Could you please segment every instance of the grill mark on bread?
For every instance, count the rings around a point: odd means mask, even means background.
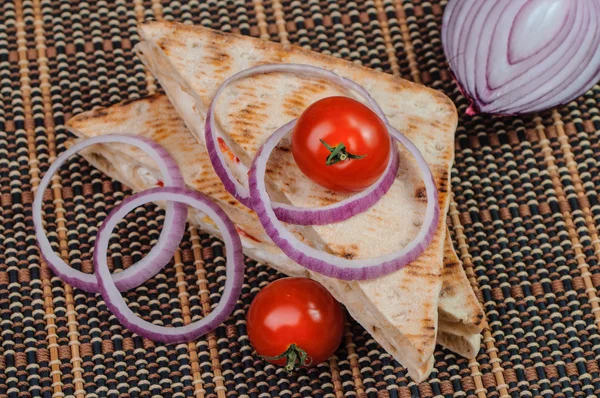
[[[305,98],[299,98],[299,96],[297,97],[290,97],[290,98],[286,100],[286,105],[285,105],[287,109],[291,108],[295,109],[293,115],[296,115],[295,111],[299,108],[302,108],[306,106],[305,103]]]
[[[172,127],[180,122],[173,118],[169,118],[169,121],[165,122],[164,120],[154,120],[146,124],[148,130],[153,130],[154,132],[150,138],[151,138],[159,143],[166,141],[171,135],[174,127]],[[190,141],[190,145],[195,145],[196,143]],[[186,146],[181,146],[184,148]]]
[[[280,183],[280,185],[278,185],[279,190],[283,193],[287,195],[294,194],[298,192],[298,190],[293,180],[292,181]]]
[[[285,61],[290,55],[290,52],[286,51],[279,50],[274,52],[273,53],[273,58],[281,62]],[[264,40],[263,43],[265,43]],[[266,47],[266,46],[267,45],[263,46]]]
[[[333,197],[330,195],[324,196],[326,195],[311,195],[311,199],[314,199],[319,202],[321,206],[324,206],[333,204],[338,202],[339,201],[337,198]]]
[[[374,211],[370,214],[369,215],[369,222],[373,224],[374,225],[383,225],[379,223],[383,223],[384,219],[382,215],[380,215],[380,212],[376,212]]]
[[[248,97],[258,99],[259,97],[271,100],[274,94],[273,87],[273,79],[272,74],[267,74],[263,75],[256,75],[247,77],[233,84],[231,88],[240,92],[240,95],[235,98],[233,103],[238,103],[242,100],[242,103],[249,103],[252,105],[256,105],[255,101],[250,102],[246,101]],[[260,101],[262,102],[261,106],[266,107],[266,101]]]
[[[433,121],[431,121],[431,126],[435,128],[440,130],[444,129],[445,125],[445,124],[435,120]]]
[[[327,89],[327,85],[319,80],[307,80],[301,82],[298,88],[293,90],[287,97],[286,95],[283,105],[284,113],[289,116],[294,117],[298,117],[304,110],[307,107],[316,100],[317,95],[321,93]]]
[[[440,294],[444,296],[448,296],[449,297],[454,295],[456,291],[457,290],[453,287],[455,286],[449,286],[445,284],[443,286]]]
[[[219,178],[208,168],[203,168],[192,181],[194,189],[198,190],[207,194],[213,194],[222,198],[227,202],[232,199],[231,195],[225,191]],[[238,203],[235,207],[240,208],[245,208]]]
[[[358,246],[355,244],[349,244],[351,245],[339,246],[332,246],[331,249],[333,254],[339,257],[348,259],[352,259],[358,256]]]
[[[439,275],[435,273],[423,271],[424,270],[420,270],[411,263],[412,264],[408,264],[404,269],[404,273],[405,272],[410,276],[418,277],[421,278],[425,277],[428,278],[432,278],[432,280],[434,280],[439,277]]]
[[[216,67],[216,72],[223,73],[231,69],[232,64],[230,55],[219,50],[219,49],[215,49],[209,52],[210,56],[205,57],[208,63]]]
[[[103,117],[108,116],[108,113],[106,109],[104,108],[103,108],[95,111],[94,114],[89,118]],[[83,117],[83,118],[79,120],[85,120],[89,117]]]
[[[242,118],[238,118],[240,119],[237,119],[232,123],[236,126],[242,126],[243,128],[252,127],[256,127],[257,123],[254,121],[248,119]]]
[[[229,134],[244,150],[252,152],[251,149],[256,142],[257,138],[261,136],[261,126],[269,117],[265,110],[267,109],[267,103],[258,99],[252,92],[250,87],[246,88],[242,85],[237,87],[244,92],[231,103],[230,111],[227,115],[227,119],[231,122]],[[239,109],[241,103],[243,107]]]
[[[164,52],[165,55],[168,55],[169,53],[167,40],[163,39],[161,39],[156,42],[156,43],[160,49]]]
[[[239,131],[233,131],[229,133],[234,140],[239,145],[245,150],[252,149],[253,144],[255,140],[254,139],[251,135],[242,133],[240,135]]]
[[[424,186],[420,186],[422,187],[418,187],[415,191],[414,196],[419,202],[427,203],[427,192],[425,187]]]
[[[459,263],[448,258],[447,257],[444,261],[445,268],[444,266],[443,273],[446,274],[450,274],[454,273],[454,266],[455,268],[458,264]]]
[[[444,181],[448,180],[449,175],[449,171],[445,168],[440,171],[440,175],[439,179],[442,181]]]
[[[229,41],[231,40],[229,36],[228,35],[230,34],[227,34],[221,31],[217,30],[213,30],[210,32],[216,36],[220,36],[220,37],[221,40],[225,40]]]

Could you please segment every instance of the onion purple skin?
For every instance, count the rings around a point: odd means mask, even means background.
[[[280,72],[316,77],[330,81],[349,91],[353,91],[361,95],[365,100],[368,106],[381,118],[384,123],[388,123],[386,116],[378,104],[361,85],[326,69],[310,65],[300,64],[267,64],[249,68],[235,74],[226,79],[217,90],[209,106],[205,123],[205,141],[209,158],[217,175],[221,180],[226,190],[240,202],[250,209],[254,209],[253,199],[250,194],[247,187],[240,183],[229,169],[224,156],[218,145],[218,137],[224,135],[215,120],[215,107],[220,95],[228,85],[238,80],[255,75]],[[302,225],[324,225],[343,221],[369,209],[387,193],[393,184],[398,168],[398,156],[397,151],[393,150],[383,175],[373,185],[362,192],[334,204],[317,208],[303,208],[284,203],[272,202],[275,213],[280,220],[289,224]]]
[[[464,97],[469,101],[469,105],[465,111],[465,114],[469,116],[474,116],[478,114],[484,114],[479,109],[477,105],[473,99],[467,94],[456,77],[454,73],[450,70],[450,74],[453,80],[456,84],[459,90]],[[514,115],[508,114],[494,114],[497,116],[501,116],[508,117]]]
[[[143,137],[127,135],[106,135],[87,139],[78,142],[60,155],[52,164],[40,182],[35,197],[32,210],[34,226],[40,254],[49,267],[63,282],[87,292],[98,293],[98,285],[95,276],[72,268],[54,252],[44,230],[42,215],[43,194],[51,182],[54,175],[70,156],[91,145],[116,143],[133,145],[146,152],[157,164],[163,175],[164,184],[168,186],[181,187],[185,186],[183,177],[176,162],[166,150],[154,141]],[[187,206],[176,203],[167,203],[165,217],[165,224],[157,243],[144,258],[123,271],[113,275],[117,288],[121,291],[125,291],[141,285],[148,279],[157,274],[171,259],[184,235],[187,216]]]
[[[449,0],[444,13],[442,28],[442,42],[452,73],[462,93],[471,103],[465,112],[469,115],[480,113],[504,116],[537,112],[570,102],[584,94],[600,80],[600,0],[507,0],[500,2],[489,2],[485,0]]]
[[[126,199],[118,206],[113,209],[99,229],[94,248],[94,257],[95,275],[100,292],[107,306],[124,327],[141,336],[162,343],[178,343],[192,341],[215,329],[228,318],[233,311],[241,293],[244,277],[244,258],[241,241],[234,225],[222,209],[208,197],[196,191],[173,187],[157,187],[136,194]],[[157,201],[177,202],[183,206],[188,205],[197,209],[208,215],[218,227],[227,249],[226,268],[226,281],[220,302],[207,316],[193,323],[179,327],[166,327],[153,324],[140,318],[130,309],[118,290],[108,269],[107,252],[111,233],[118,222],[131,210],[146,203]]]
[[[375,258],[352,260],[345,259],[313,248],[298,240],[278,219],[274,211],[265,185],[266,167],[270,155],[279,142],[292,127],[295,121],[291,121],[274,132],[272,136],[267,139],[256,155],[251,166],[249,176],[250,193],[254,203],[254,209],[266,233],[277,246],[291,259],[307,269],[329,277],[344,280],[362,280],[378,278],[399,270],[415,260],[425,251],[432,241],[440,219],[440,212],[438,200],[438,191],[432,174],[425,160],[415,145],[398,131],[386,124],[391,136],[402,144],[414,157],[422,173],[427,195],[427,207],[423,224],[417,236],[405,247],[393,253]]]

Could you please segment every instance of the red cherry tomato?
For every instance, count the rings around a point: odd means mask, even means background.
[[[344,321],[344,313],[341,306],[323,286],[308,278],[291,277],[281,279],[271,283],[258,293],[251,304],[247,316],[247,330],[249,338],[257,353],[272,363],[285,366],[289,372],[298,367],[306,367],[316,365],[326,360],[335,352],[343,337]]]
[[[384,172],[390,156],[390,138],[385,124],[371,109],[359,102],[347,97],[327,97],[314,103],[305,110],[298,120],[292,136],[292,152],[296,162],[305,175],[315,182],[330,190],[346,192],[356,192],[364,190],[375,182]],[[343,144],[344,146],[335,157],[331,155],[333,151]]]

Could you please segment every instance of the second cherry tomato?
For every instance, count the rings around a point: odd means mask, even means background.
[[[345,192],[356,192],[364,190],[375,182],[384,172],[389,159],[391,144],[387,128],[381,119],[368,107],[356,100],[346,97],[327,97],[314,103],[305,110],[298,120],[292,136],[292,152],[296,162],[305,175],[318,184],[331,190]]]
[[[325,288],[318,283],[308,278],[291,277],[277,280],[268,285],[259,292],[251,304],[247,316],[247,330],[250,341],[258,354],[275,364],[285,365],[288,372],[298,367],[314,366],[326,360],[335,352],[343,337],[344,313],[341,306]]]

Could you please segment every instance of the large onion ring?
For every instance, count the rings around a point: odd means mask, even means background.
[[[164,185],[183,188],[185,184],[181,173],[175,161],[165,149],[155,142],[143,137],[124,135],[108,135],[90,138],[76,143],[60,155],[52,164],[42,179],[36,193],[33,204],[32,213],[36,236],[42,257],[55,274],[65,282],[86,292],[95,293],[99,292],[96,277],[92,274],[88,274],[70,267],[53,250],[44,230],[42,215],[43,194],[50,184],[53,176],[70,156],[91,145],[105,143],[120,143],[136,146],[148,154],[157,164],[164,178]],[[143,284],[146,280],[155,275],[170,261],[184,235],[187,216],[187,206],[179,204],[167,203],[164,225],[157,243],[143,259],[124,270],[113,275],[114,281],[119,291],[125,291]]]
[[[272,207],[265,181],[267,162],[272,152],[279,142],[290,130],[296,121],[291,121],[278,129],[261,147],[253,161],[249,176],[249,188],[255,210],[267,234],[280,249],[290,258],[306,268],[329,277],[345,280],[362,280],[376,278],[397,271],[418,258],[430,244],[432,240],[439,221],[440,212],[438,202],[438,193],[434,179],[428,165],[416,146],[407,138],[391,126],[386,125],[391,136],[405,146],[415,159],[422,173],[426,190],[427,204],[424,221],[416,237],[405,247],[393,253],[369,259],[349,260],[313,248],[298,240],[278,219]]]
[[[94,254],[95,274],[100,291],[107,306],[124,327],[135,333],[152,340],[164,343],[177,343],[194,340],[203,335],[213,330],[226,319],[233,310],[242,288],[244,276],[244,259],[241,242],[234,225],[222,209],[206,196],[198,192],[185,189],[170,187],[157,187],[138,193],[126,199],[111,212],[99,229],[94,248]],[[146,203],[158,201],[176,202],[194,207],[209,216],[217,226],[227,249],[226,272],[227,277],[221,299],[216,308],[208,315],[199,321],[180,327],[166,327],[153,324],[140,318],[130,309],[120,293],[110,273],[107,263],[107,251],[111,234],[117,223],[133,209]]]
[[[219,147],[218,138],[224,134],[218,126],[215,119],[215,107],[220,96],[231,83],[254,75],[280,72],[297,74],[325,79],[361,96],[365,99],[369,107],[387,124],[387,119],[384,113],[377,103],[363,87],[357,83],[328,70],[310,65],[298,64],[271,64],[248,68],[231,76],[223,82],[216,92],[209,106],[205,123],[205,141],[210,160],[216,173],[223,183],[226,190],[247,207],[253,208],[252,202],[248,188],[239,182],[227,165],[225,157]],[[390,188],[398,171],[397,156],[397,151],[393,149],[387,166],[383,174],[369,189],[334,204],[318,208],[304,208],[282,203],[275,202],[271,203],[278,218],[283,222],[300,225],[323,225],[343,221],[366,210],[375,204]]]

